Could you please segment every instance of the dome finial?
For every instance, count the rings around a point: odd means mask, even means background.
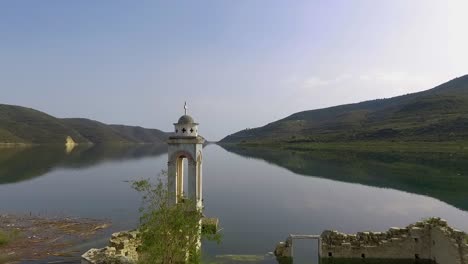
[[[187,115],[187,110],[188,108],[186,100],[184,105],[185,115]]]

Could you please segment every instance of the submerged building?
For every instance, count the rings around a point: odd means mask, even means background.
[[[394,227],[385,232],[359,232],[355,234],[347,234],[336,231],[327,230],[317,237],[319,244],[319,257],[322,263],[390,263],[394,264],[405,263],[427,263],[450,264],[468,264],[468,238],[466,233],[455,229],[449,226],[445,220],[438,218],[432,218],[409,225],[404,228],[398,228]],[[274,254],[280,259],[293,259],[293,246],[294,236],[290,236],[285,242],[281,242],[277,247]]]

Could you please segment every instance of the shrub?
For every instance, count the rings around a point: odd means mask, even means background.
[[[211,239],[219,237],[207,237],[201,233],[201,226],[200,226],[202,215],[201,211],[196,209],[195,202],[188,199],[184,198],[182,202],[175,205],[171,204],[170,199],[174,195],[167,190],[167,186],[160,178],[156,183],[152,183],[148,180],[142,180],[133,182],[132,187],[143,195],[143,203],[140,209],[141,215],[140,220],[141,248],[139,248],[139,262],[144,264],[149,263],[155,263],[168,264],[184,262],[193,263],[200,263],[200,245],[201,237]],[[167,175],[164,171],[161,175]]]

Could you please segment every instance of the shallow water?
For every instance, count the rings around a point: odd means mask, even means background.
[[[273,263],[273,258],[267,254],[273,250],[277,242],[284,241],[289,234],[319,234],[326,229],[335,229],[346,232],[353,232],[365,230],[386,230],[392,226],[404,226],[429,216],[442,216],[453,226],[468,232],[468,165],[465,157],[454,154],[448,157],[444,154],[358,153],[276,151],[261,149],[246,149],[232,148],[228,151],[216,145],[208,145],[204,150],[204,203],[206,216],[219,218],[223,236],[221,246],[211,242],[203,244],[203,252],[208,262],[238,263],[242,258],[259,263]],[[132,148],[125,147],[76,149],[67,154],[64,150],[55,148],[9,149],[0,150],[0,204],[1,212],[37,214],[42,215],[62,215],[112,220],[113,226],[105,235],[117,230],[134,228],[138,222],[139,194],[132,190],[128,181],[143,178],[156,177],[167,164],[165,147],[141,146]],[[295,263],[318,263],[308,258],[316,256],[316,246],[312,241],[310,246],[304,245],[304,252],[299,252]],[[105,240],[98,240],[86,247],[105,245]]]

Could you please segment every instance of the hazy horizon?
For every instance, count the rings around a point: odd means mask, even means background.
[[[183,113],[184,100],[188,102],[189,112],[200,125],[200,134],[210,140],[218,140],[241,129],[260,126],[300,111],[394,96],[430,89],[440,84],[468,73],[468,36],[464,34],[468,19],[464,13],[468,6],[466,1],[327,1],[295,1],[238,1],[163,2],[149,1],[89,1],[71,2],[70,1],[4,1],[0,3],[0,77],[1,103],[30,107],[58,117],[80,117],[94,119],[105,123],[133,125],[172,131],[172,125]]]

